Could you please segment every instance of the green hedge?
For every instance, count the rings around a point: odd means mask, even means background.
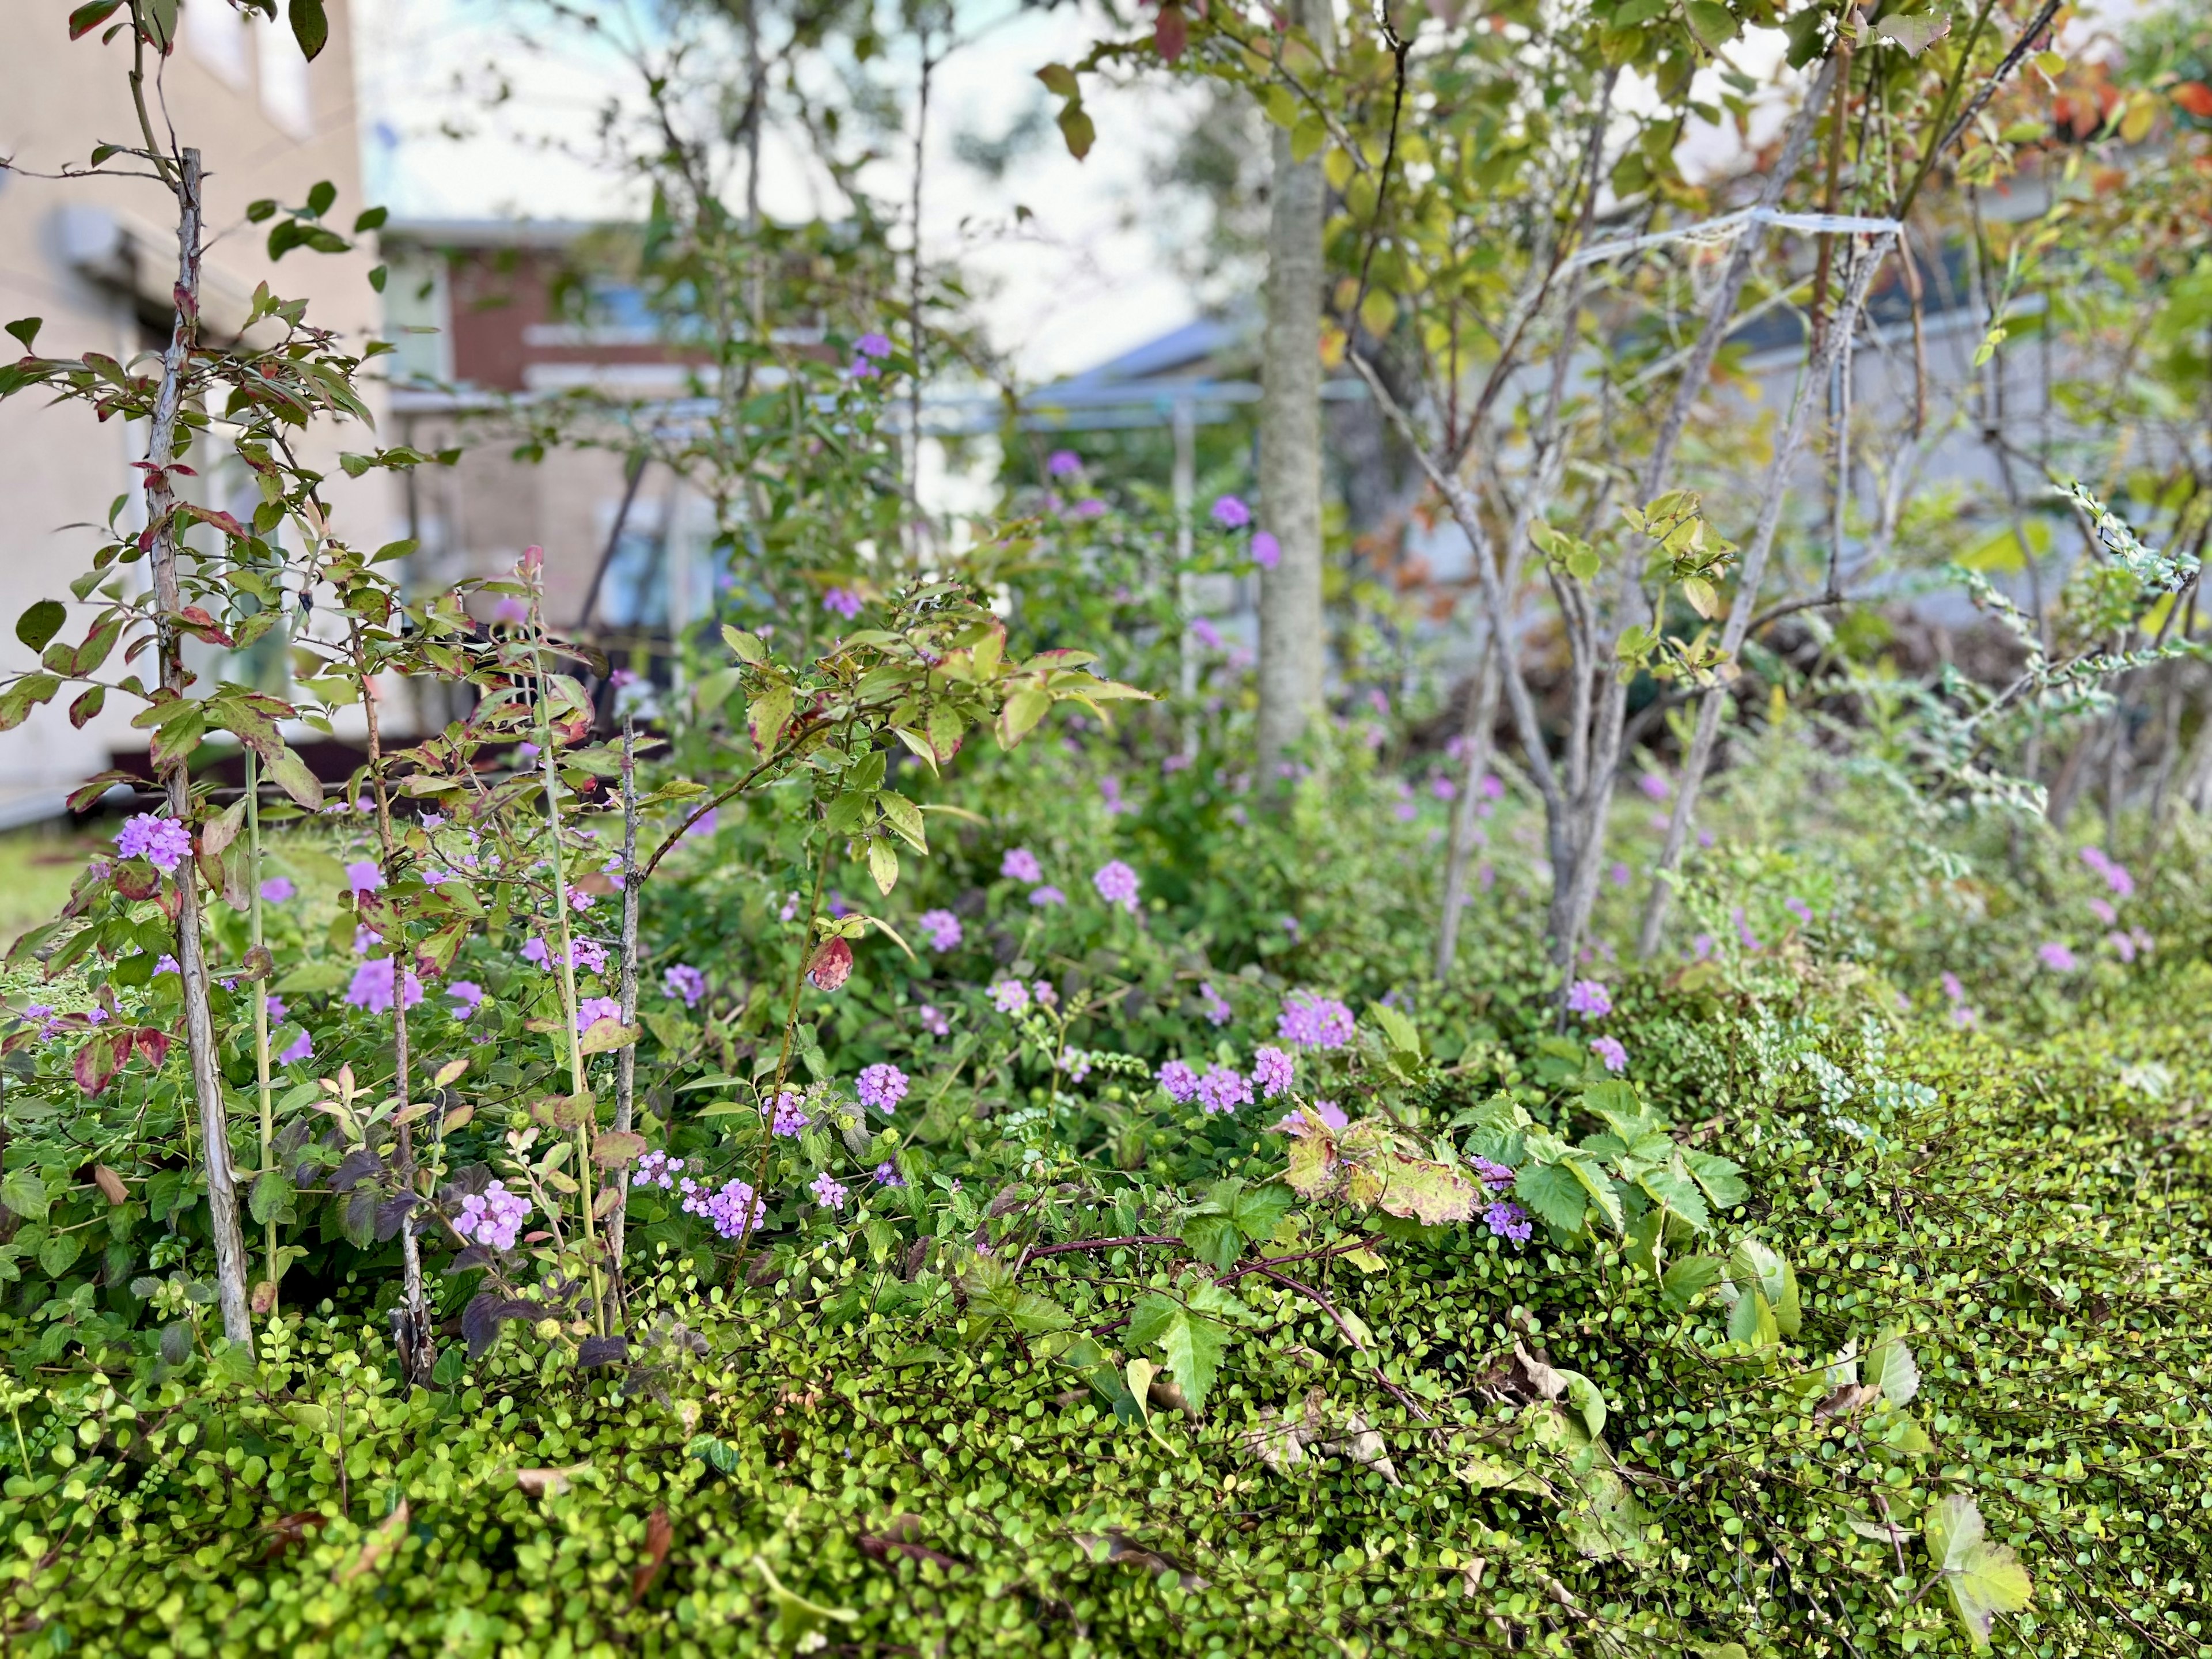
[[[1794,1262],[1803,1317],[1796,1340],[1758,1352],[1729,1343],[1719,1285],[1683,1307],[1622,1249],[1511,1248],[1476,1228],[1397,1229],[1373,1273],[1338,1259],[1310,1282],[1368,1332],[1381,1374],[1310,1298],[1238,1285],[1270,1323],[1233,1350],[1196,1425],[1161,1397],[1141,1415],[999,1328],[978,1340],[952,1316],[822,1323],[847,1279],[890,1280],[861,1238],[728,1301],[672,1267],[636,1309],[657,1344],[635,1371],[560,1374],[515,1330],[446,1393],[398,1393],[379,1330],[356,1317],[309,1317],[250,1375],[218,1359],[131,1401],[96,1381],[15,1400],[37,1481],[9,1480],[0,1528],[15,1551],[3,1607],[11,1650],[161,1655],[647,1654],[747,1652],[1425,1654],[1478,1650],[1674,1654],[1954,1653],[1969,1645],[1919,1530],[1946,1494],[1964,1492],[2033,1577],[2033,1603],[1997,1620],[1996,1644],[2039,1654],[2212,1654],[2203,1630],[2212,1536],[2207,1405],[2208,1078],[2202,1035],[2212,974],[2171,973],[2154,1008],[2116,1011],[2021,1048],[1934,1024],[1862,1021],[1853,1032],[1739,1015],[1717,1093],[1669,1103],[1680,1125],[1708,1121],[1747,1170],[1753,1197],[1721,1226]],[[1838,1409],[1832,1356],[1900,1328],[1922,1377],[1910,1406]],[[1080,1253],[1031,1265],[1023,1278],[1093,1325],[1127,1298]],[[1595,1383],[1617,1474],[1568,1414],[1529,1401],[1528,1357]],[[517,1469],[572,1469],[564,1490],[532,1496]],[[1282,1427],[1311,1423],[1302,1460],[1286,1461]]]

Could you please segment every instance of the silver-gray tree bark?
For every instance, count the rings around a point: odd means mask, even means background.
[[[1274,127],[1259,443],[1260,526],[1275,538],[1280,550],[1275,568],[1262,574],[1260,612],[1258,749],[1263,775],[1272,776],[1285,753],[1298,743],[1322,702],[1325,661],[1322,589],[1320,336],[1324,286],[1322,242],[1327,191],[1320,154],[1294,161],[1289,132]],[[1295,0],[1291,16],[1325,56],[1333,47],[1333,21],[1327,0]]]

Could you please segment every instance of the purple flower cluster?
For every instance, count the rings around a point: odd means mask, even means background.
[[[718,1190],[711,1190],[687,1177],[681,1183],[684,1212],[708,1218],[720,1237],[736,1239],[761,1226],[765,1207],[749,1182],[732,1179]]]
[[[1006,980],[994,984],[991,988],[994,1008],[1001,1013],[1018,1014],[1026,1011],[1030,1006],[1030,995],[1029,988],[1018,980]]]
[[[1026,848],[1018,847],[1008,850],[1002,858],[1000,872],[1001,877],[1020,882],[1031,883],[1041,881],[1042,873],[1040,863],[1034,853]]]
[[[418,976],[410,969],[399,975],[393,959],[387,957],[366,960],[356,968],[343,1000],[372,1013],[389,1012],[394,1005],[396,984],[403,1008],[412,1008],[421,1002],[423,994]]]
[[[943,1037],[950,1035],[951,1027],[949,1018],[943,1012],[933,1005],[924,1004],[917,1012],[917,1018],[923,1029],[933,1036]]]
[[[1520,1206],[1509,1200],[1500,1200],[1491,1203],[1485,1211],[1483,1218],[1492,1235],[1516,1243],[1526,1243],[1533,1234],[1533,1223]]]
[[[124,858],[143,858],[162,873],[173,873],[191,851],[191,836],[188,828],[175,820],[143,813],[128,817],[115,839],[118,854]]]
[[[865,603],[858,593],[844,586],[834,586],[823,594],[822,603],[824,609],[849,621],[856,617],[863,608]]]
[[[1210,510],[1210,515],[1213,522],[1224,528],[1231,530],[1243,528],[1252,521],[1249,507],[1239,498],[1232,495],[1223,495],[1215,500]]]
[[[576,1015],[576,1025],[580,1034],[589,1030],[600,1018],[621,1019],[621,1007],[618,1000],[606,997],[580,999]]]
[[[1261,530],[1255,532],[1251,539],[1249,550],[1254,562],[1263,570],[1272,570],[1278,567],[1280,557],[1280,545],[1278,538],[1269,531]]]
[[[280,1064],[301,1064],[311,1060],[313,1054],[313,1047],[311,1036],[303,1029],[276,1057]]]
[[[507,1251],[514,1248],[520,1226],[532,1211],[530,1200],[520,1194],[510,1193],[500,1179],[490,1182],[483,1194],[465,1196],[454,1229],[463,1237],[487,1248]]]
[[[959,948],[964,936],[962,923],[951,911],[939,908],[923,912],[918,919],[918,925],[932,949],[941,953]]]
[[[795,1137],[809,1126],[811,1120],[802,1106],[799,1094],[786,1090],[776,1097],[772,1108],[770,1127],[772,1135],[786,1138]]]
[[[481,988],[472,981],[461,980],[453,981],[447,988],[447,994],[455,1003],[454,1018],[465,1020],[482,1006],[485,996]]]
[[[1613,1006],[1607,988],[1600,982],[1590,980],[1578,980],[1571,984],[1566,994],[1565,1006],[1569,1012],[1594,1018],[1601,1018],[1612,1013]]]
[[[808,1188],[814,1194],[820,1208],[841,1212],[848,1196],[848,1189],[825,1171],[817,1175]]]
[[[1617,1038],[1610,1036],[1600,1036],[1591,1040],[1588,1046],[1608,1072],[1618,1073],[1626,1068],[1629,1056],[1625,1047]]]
[[[2131,875],[2125,866],[2112,860],[2100,847],[2084,847],[2079,855],[2083,864],[2105,879],[2112,892],[2122,899],[2132,896],[2136,886]]]
[[[890,1114],[908,1091],[908,1078],[897,1066],[886,1063],[877,1063],[863,1068],[857,1079],[857,1092],[861,1103]]]
[[[1199,1083],[1198,1096],[1202,1109],[1208,1115],[1234,1112],[1240,1104],[1250,1103],[1254,1097],[1251,1082],[1234,1068],[1217,1063],[1209,1068]]]
[[[908,1184],[899,1172],[896,1165],[892,1160],[885,1160],[878,1164],[873,1174],[873,1179],[880,1185],[889,1188],[903,1188]]]
[[[1044,471],[1052,477],[1062,477],[1073,475],[1081,471],[1083,463],[1079,456],[1073,451],[1063,449],[1053,452],[1047,459]]]
[[[1062,889],[1048,884],[1040,885],[1031,890],[1029,896],[1029,901],[1032,906],[1042,908],[1066,906],[1067,897]]]
[[[279,876],[264,880],[260,886],[260,896],[264,902],[274,903],[286,902],[295,896],[297,889],[289,878]]]
[[[665,1189],[672,1188],[677,1176],[686,1167],[683,1159],[671,1158],[664,1152],[654,1150],[642,1154],[632,1178],[632,1188],[656,1186]]]
[[[583,971],[594,973],[604,972],[607,959],[606,947],[594,940],[579,938],[573,940],[571,952],[574,965]],[[525,959],[543,969],[549,969],[562,965],[563,959],[557,951],[550,949],[542,939],[533,935],[522,947],[521,954]]]
[[[1516,1178],[1515,1172],[1511,1168],[1487,1158],[1478,1157],[1472,1160],[1478,1178],[1493,1193],[1504,1192],[1511,1187]]]
[[[1111,905],[1117,905],[1133,915],[1139,908],[1139,878],[1132,867],[1121,860],[1114,860],[1101,867],[1094,873],[1093,883],[1101,898]]]
[[[1200,1086],[1200,1076],[1186,1061],[1177,1059],[1164,1062],[1158,1073],[1158,1082],[1170,1098],[1179,1103],[1188,1103],[1198,1096]]]
[[[1294,1081],[1295,1059],[1288,1051],[1272,1046],[1260,1046],[1255,1052],[1251,1081],[1259,1087],[1262,1098],[1272,1098],[1290,1088]]]
[[[668,998],[683,1000],[687,1008],[696,1006],[707,992],[705,975],[696,968],[680,963],[670,967],[663,975],[664,990]]]
[[[1200,984],[1199,991],[1202,1014],[1209,1023],[1218,1028],[1229,1023],[1233,1017],[1233,1008],[1219,994],[1210,981]]]
[[[1352,1041],[1356,1020],[1346,1005],[1339,1000],[1322,997],[1306,990],[1293,991],[1285,998],[1279,1012],[1277,1036],[1297,1047],[1329,1050],[1343,1048]]]
[[[344,867],[349,891],[356,895],[380,890],[385,886],[383,873],[378,865],[373,860],[362,860],[348,862]]]
[[[2078,963],[2074,952],[2063,942],[2047,942],[2038,948],[2037,955],[2045,968],[2058,973],[2070,973],[2076,969]]]
[[[872,379],[878,374],[875,361],[889,357],[892,349],[888,337],[879,331],[870,331],[860,336],[854,344],[855,356],[847,372],[854,380]]]

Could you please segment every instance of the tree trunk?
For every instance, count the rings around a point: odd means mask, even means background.
[[[1842,358],[1885,256],[1870,247],[1859,261],[1828,333],[1797,389],[1784,434],[1777,445],[1754,532],[1723,624],[1719,648],[1726,663],[1736,662],[1757,610],[1759,592],[1780,525],[1792,468],[1808,435],[1815,386],[1825,390],[1831,368]],[[1638,953],[1648,958],[1657,951],[1671,891],[1668,878],[1679,862],[1703,781],[1716,745],[1725,700],[1722,685],[1707,687],[1699,701],[1697,723],[1638,933]]]
[[[202,938],[199,873],[196,860],[187,860],[179,869],[178,957],[184,1004],[186,1042],[202,1139],[224,1335],[233,1341],[252,1346],[246,1261],[208,993],[208,972]],[[158,611],[160,659],[163,685],[181,696],[185,688],[180,634],[174,619],[184,605],[179,578],[174,493],[170,480],[185,374],[196,329],[201,268],[201,162],[198,149],[186,149],[174,187],[179,208],[177,302],[149,433],[146,489],[149,522],[154,532],[149,559]],[[192,808],[188,763],[180,757],[163,769],[171,816],[180,824],[191,824]]]
[[[1481,784],[1488,769],[1494,746],[1494,732],[1503,678],[1498,663],[1498,638],[1494,628],[1486,635],[1476,674],[1469,688],[1468,712],[1461,732],[1466,763],[1459,795],[1455,798],[1446,866],[1442,918],[1435,957],[1434,975],[1440,983],[1447,979],[1455,963],[1459,925],[1465,902],[1467,872],[1475,835]]]
[[[1322,702],[1324,667],[1321,472],[1320,341],[1323,288],[1322,236],[1327,194],[1320,154],[1293,161],[1289,132],[1272,126],[1273,162],[1259,444],[1260,524],[1279,544],[1279,562],[1262,574],[1260,612],[1258,752],[1263,778],[1272,780],[1284,755],[1299,741]],[[1322,0],[1294,0],[1291,16],[1327,57],[1334,45],[1332,15]]]

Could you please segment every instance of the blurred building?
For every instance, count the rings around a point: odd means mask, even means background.
[[[157,183],[125,178],[59,179],[28,175],[84,166],[95,144],[140,142],[127,82],[128,39],[69,40],[64,6],[21,7],[0,58],[0,151],[15,167],[0,171],[0,320],[39,316],[41,356],[101,352],[126,363],[167,345],[178,261],[173,202]],[[373,249],[329,256],[298,252],[273,266],[244,210],[259,198],[299,204],[319,180],[337,188],[331,220],[343,229],[362,208],[347,0],[327,0],[330,43],[314,64],[305,62],[287,27],[240,12],[226,0],[184,0],[178,47],[160,66],[156,112],[204,157],[206,224],[203,340],[218,343],[237,331],[258,283],[309,302],[309,319],[359,342],[380,329],[380,305],[368,282]],[[67,597],[68,580],[85,568],[118,495],[125,524],[143,523],[135,463],[144,455],[144,425],[100,424],[88,411],[23,393],[0,404],[0,667],[16,672],[32,660],[14,635],[13,620],[37,599]],[[0,826],[52,815],[70,786],[123,757],[144,761],[145,735],[131,728],[131,702],[118,697],[80,732],[68,724],[64,697],[0,738]],[[322,424],[309,438],[303,459],[328,470],[333,505],[351,540],[376,546],[396,534],[397,501],[382,474],[355,483],[336,466],[339,449],[368,447],[367,435]],[[207,463],[189,488],[210,503],[230,507],[250,486],[242,469]]]

